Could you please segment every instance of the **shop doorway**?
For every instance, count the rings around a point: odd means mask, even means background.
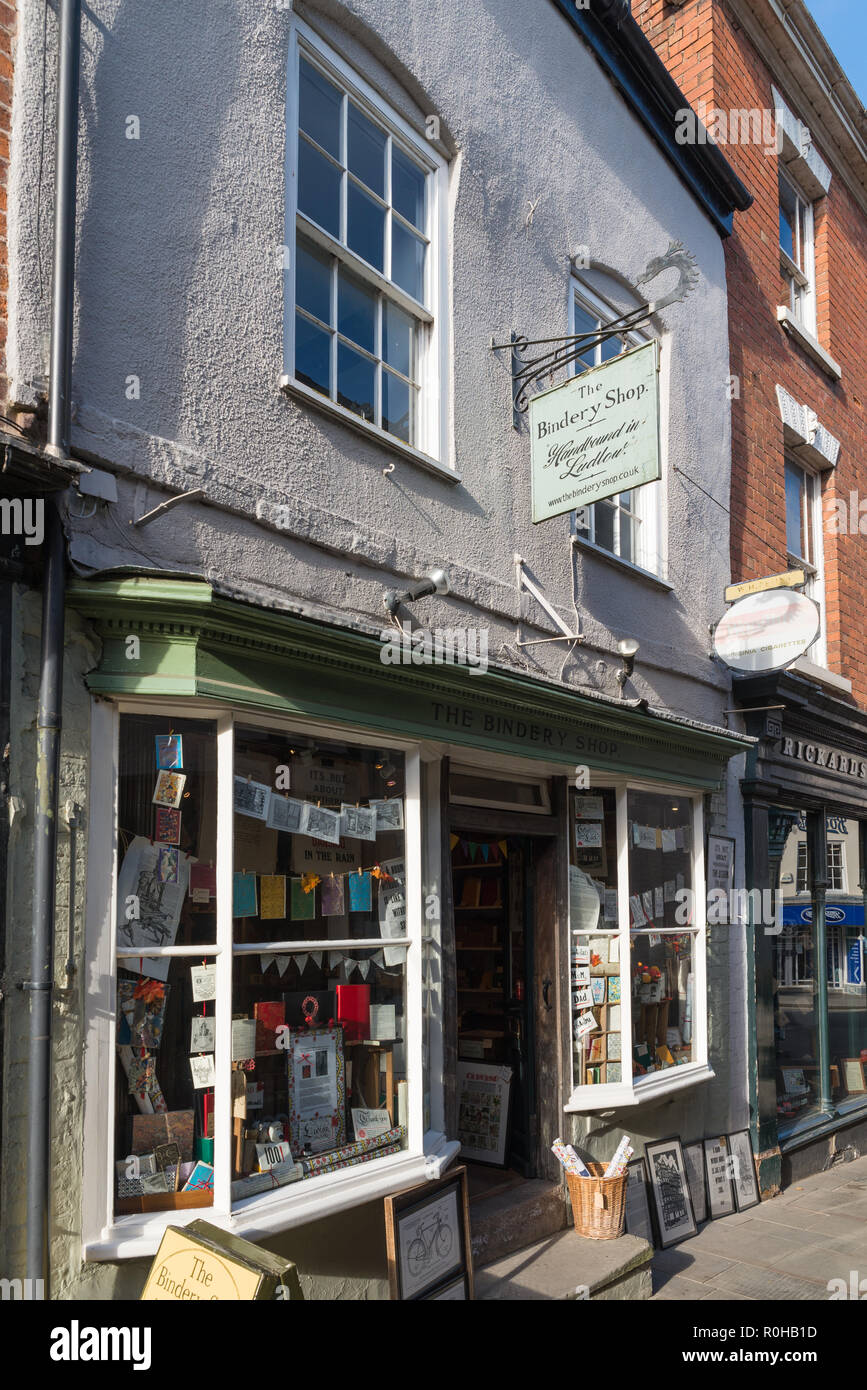
[[[471,1186],[480,1195],[541,1174],[538,1058],[539,1008],[546,1014],[553,1010],[555,992],[551,980],[541,987],[538,965],[540,935],[553,938],[553,921],[540,922],[540,905],[548,899],[540,884],[540,874],[550,875],[554,839],[493,829],[485,833],[453,818],[451,840],[452,889],[454,910],[459,1132],[465,1160],[470,1164]]]

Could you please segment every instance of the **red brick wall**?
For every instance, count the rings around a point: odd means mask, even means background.
[[[829,195],[814,204],[818,341],[843,368],[842,380],[836,384],[788,337],[776,321],[776,306],[783,302],[778,250],[778,178],[776,154],[766,154],[761,144],[727,144],[723,151],[755,199],[747,213],[735,213],[733,234],[725,242],[729,305],[731,371],[740,378],[740,399],[732,401],[732,579],[748,579],[786,569],[783,430],[775,388],[777,384],[815,411],[822,425],[842,442],[837,468],[821,478],[824,508],[840,496],[848,505],[850,489],[867,498],[867,355],[863,347],[867,312],[867,218],[848,191],[826,150],[816,147],[833,172]],[[693,105],[702,100],[724,111],[772,107],[772,80],[797,116],[809,126],[810,112],[805,101],[770,72],[742,30],[735,26],[723,0],[694,0],[675,8],[663,0],[633,0],[633,13]],[[867,535],[834,535],[826,525],[823,538],[828,667],[850,679],[860,705],[867,705]]]
[[[16,16],[15,4],[0,0],[0,404],[5,403],[7,392],[6,362],[8,265],[7,238],[7,184],[11,119],[13,69],[13,50]]]

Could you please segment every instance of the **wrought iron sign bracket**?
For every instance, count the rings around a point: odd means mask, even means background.
[[[647,302],[608,322],[595,333],[531,340],[513,331],[508,343],[496,343],[492,337],[489,348],[495,352],[509,348],[511,353],[512,415],[513,428],[519,429],[521,416],[527,412],[529,405],[528,388],[534,384],[540,384],[546,375],[551,377],[555,371],[576,361],[585,351],[613,338],[640,328],[656,313],[668,305],[684,300],[698,282],[698,272],[694,256],[679,242],[671,242],[665,255],[651,258],[643,274],[636,282],[637,287],[648,283],[666,270],[675,269],[679,272],[678,283],[672,291],[656,300]],[[547,349],[532,357],[524,357],[528,349],[541,348]]]

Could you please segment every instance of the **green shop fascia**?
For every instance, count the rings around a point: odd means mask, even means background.
[[[466,832],[474,842],[537,845],[536,955],[527,957],[527,995],[534,1000],[537,974],[547,971],[555,985],[526,1027],[543,1102],[517,1161],[526,1176],[561,1176],[548,1148],[567,1116],[655,1097],[714,1076],[707,1062],[704,869],[704,797],[722,789],[728,760],[752,745],[744,736],[496,670],[481,673],[459,665],[399,666],[382,663],[380,642],[367,631],[317,622],[294,612],[248,606],[200,581],[136,578],[73,581],[67,600],[101,639],[101,659],[85,680],[93,700],[86,947],[95,996],[88,1000],[83,1241],[86,1259],[113,1259],[150,1253],[177,1205],[172,1198],[116,1201],[115,1172],[107,1157],[106,1130],[121,1134],[111,1097],[128,1089],[102,1085],[100,1058],[114,1058],[118,979],[141,964],[117,948],[117,874],[130,840],[116,808],[134,803],[124,783],[122,720],[161,720],[166,732],[192,721],[214,730],[213,793],[215,808],[214,940],[198,953],[216,964],[215,1008],[237,1017],[238,964],[285,952],[307,972],[310,952],[331,959],[331,941],[268,920],[266,941],[232,923],[239,805],[233,800],[241,728],[281,737],[288,748],[339,748],[377,767],[395,751],[404,761],[406,818],[395,861],[404,860],[406,908],[397,959],[396,1012],[399,1036],[372,1065],[372,1110],[381,1098],[399,1138],[351,1169],[261,1192],[237,1185],[245,1167],[227,1075],[236,1055],[217,1031],[212,1129],[213,1190],[201,1199],[216,1223],[231,1221],[235,1233],[266,1236],[375,1199],[442,1171],[456,1154],[459,1128],[455,1072],[467,1055],[461,1035],[460,906],[452,852]],[[630,915],[633,796],[688,809],[688,830],[679,850],[695,891],[687,943],[693,1050],[684,1045],[683,1067],[647,1067],[639,1086],[629,1074],[635,1030],[623,1049],[626,1065],[588,1068],[574,1046],[570,987],[570,881],[583,860],[575,853],[576,795],[596,793],[609,846],[607,875],[617,906],[607,927],[620,940],[625,999],[623,1031],[627,1031],[631,941],[638,923]],[[338,940],[345,970],[381,956],[380,940]],[[454,797],[456,768],[494,788],[491,799]],[[541,804],[528,808],[509,789],[534,778],[543,791]],[[199,947],[166,946],[176,974]],[[151,797],[144,753],[137,763],[142,807]],[[662,934],[675,931],[667,890],[665,912],[656,923]],[[309,992],[307,973],[300,991],[330,999],[328,980]],[[339,1135],[352,1147],[348,1118]],[[442,968],[428,973],[433,954]]]

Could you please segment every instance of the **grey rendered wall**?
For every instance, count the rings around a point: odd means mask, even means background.
[[[187,0],[151,15],[130,0],[97,0],[84,19],[77,342],[74,373],[77,447],[131,473],[107,515],[69,522],[72,558],[88,571],[126,563],[205,573],[272,600],[302,597],[325,614],[347,612],[379,629],[382,586],[437,561],[452,561],[455,596],[423,608],[429,625],[492,620],[491,650],[516,663],[514,552],[519,551],[568,621],[573,617],[567,517],[530,528],[528,438],[511,430],[508,378],[487,347],[516,329],[535,337],[568,331],[568,254],[585,244],[596,263],[629,282],[677,237],[695,253],[701,274],[697,292],[665,314],[664,434],[667,438],[668,593],[583,553],[577,579],[578,605],[589,644],[569,662],[564,678],[614,691],[610,669],[600,676],[595,662],[626,631],[642,636],[639,688],[657,705],[717,720],[725,683],[707,658],[707,623],[716,618],[728,569],[727,516],[676,470],[680,467],[720,500],[727,497],[729,430],[725,284],[720,239],[571,28],[548,1],[411,5],[380,1],[328,7],[303,8],[418,123],[437,113],[454,147],[450,185],[452,449],[463,485],[439,481],[401,458],[387,478],[381,446],[281,395],[284,213],[284,114],[289,11],[257,0],[199,5]],[[20,196],[32,182],[42,105],[35,87],[20,96],[10,215],[13,252],[9,371],[22,400],[42,373],[50,186],[43,177],[38,248],[35,199]],[[201,486],[214,506],[186,505],[130,540],[128,521],[175,490]],[[21,44],[32,69],[42,44],[38,7],[26,3]],[[558,645],[524,658],[543,675],[558,675],[564,654]],[[284,535],[261,523],[286,508]],[[127,376],[140,377],[140,400],[126,399]],[[125,138],[129,114],[141,122],[140,140]],[[399,95],[400,76],[417,99]]]
[[[729,483],[728,353],[723,252],[718,236],[568,24],[547,0],[373,1],[298,6],[421,130],[429,114],[438,115],[449,154],[450,458],[464,480],[454,486],[281,394],[286,64],[290,11],[271,0],[177,0],[170,6],[143,6],[135,0],[93,0],[83,19],[74,444],[119,474],[119,502],[90,519],[67,517],[71,561],[82,574],[130,565],[204,575],[230,593],[379,631],[383,588],[443,561],[451,568],[453,594],[418,606],[426,626],[487,625],[493,659],[614,695],[615,642],[626,633],[641,637],[635,689],[656,705],[721,724],[728,683],[707,658],[707,625],[718,617],[728,570],[728,518],[700,489],[725,502]],[[568,332],[568,255],[586,244],[595,265],[628,286],[676,238],[697,257],[700,284],[687,303],[664,313],[663,436],[666,444],[665,513],[669,591],[582,552],[575,573],[578,619],[588,641],[567,660],[559,644],[518,654],[513,553],[518,550],[567,622],[575,621],[568,518],[530,527],[528,436],[512,431],[508,377],[487,346],[517,330],[532,338]],[[16,85],[10,194],[10,316],[8,360],[14,398],[32,406],[44,385],[50,255],[53,95],[48,90],[41,188],[33,197],[42,126],[42,5],[21,0]],[[142,1272],[136,1265],[79,1268],[78,1174],[83,1110],[79,1000],[57,1007],[55,1271],[62,1297],[135,1296]],[[67,672],[63,778],[79,800],[89,749],[83,675],[94,659],[85,633],[73,625]],[[24,1006],[8,1008],[7,1138],[22,1161]],[[710,963],[724,1017],[737,1017],[737,943],[720,942]],[[203,486],[209,504],[186,504],[135,533],[128,522],[175,492]],[[33,610],[25,604],[22,701],[34,698],[36,652]],[[19,1195],[6,1164],[6,1257],[20,1249]],[[702,1089],[666,1109],[662,1131],[690,1133]],[[16,778],[25,798],[33,784],[32,736],[24,713]],[[10,887],[14,952],[26,951],[29,914]],[[13,867],[19,884],[29,876],[29,849],[19,834]],[[299,1232],[310,1259],[330,1246]],[[374,1295],[383,1292],[382,1270],[363,1275]],[[141,399],[127,400],[126,380],[140,377]],[[140,119],[140,140],[125,138],[129,115]],[[626,1118],[636,1133],[646,1115],[633,1109]],[[51,85],[53,22],[45,68]],[[323,1267],[321,1290],[340,1275]],[[659,1115],[645,1121],[659,1135]]]

